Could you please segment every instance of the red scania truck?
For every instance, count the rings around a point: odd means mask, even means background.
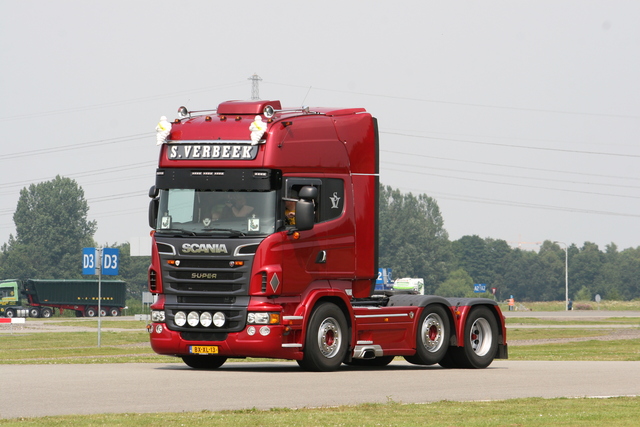
[[[358,366],[385,366],[399,355],[417,366],[438,364],[447,368],[485,368],[496,358],[508,358],[504,318],[497,304],[485,298],[470,299],[406,294],[374,295],[378,255],[378,196],[379,186],[377,121],[365,109],[313,108],[283,109],[279,101],[225,101],[215,110],[193,112],[181,106],[178,118],[169,124],[164,118],[158,126],[159,160],[154,186],[150,188],[149,220],[153,238],[151,264],[148,271],[149,289],[156,297],[148,330],[152,348],[159,354],[181,357],[188,366],[198,369],[218,369],[228,358],[258,357],[296,360],[303,369],[314,371],[335,371],[342,363]]]

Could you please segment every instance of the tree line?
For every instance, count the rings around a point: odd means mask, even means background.
[[[601,250],[596,243],[586,242],[579,248],[575,243],[566,248],[562,245],[548,240],[543,242],[538,252],[512,248],[506,241],[473,235],[450,241],[436,200],[425,195],[402,194],[399,190],[380,185],[380,246],[379,267],[392,268],[394,278],[407,277],[425,278],[425,292],[444,296],[465,297],[479,296],[473,292],[473,284],[486,284],[488,289],[495,288],[497,298],[502,301],[512,295],[520,301],[544,301],[565,300],[565,268],[568,263],[568,278],[569,298],[581,301],[593,300],[596,294],[607,300],[628,300],[640,298],[640,247],[620,250],[613,242]]]
[[[418,196],[380,185],[379,234],[379,267],[392,268],[394,277],[415,277],[424,279],[426,293],[452,297],[479,296],[473,292],[473,284],[485,284],[488,289],[495,288],[497,299],[504,300],[513,294],[519,301],[540,301],[565,300],[565,264],[567,255],[569,268],[569,297],[575,300],[592,300],[596,293],[609,300],[628,300],[640,298],[640,247],[619,250],[613,242],[602,250],[594,243],[586,242],[580,247],[574,244],[566,248],[551,241],[543,242],[538,252],[511,248],[506,241],[473,235],[450,241],[436,200],[424,194]],[[82,189],[75,180],[58,176],[52,180],[23,188],[13,217],[17,232],[0,249],[0,279],[81,279],[82,248],[99,246],[93,239],[97,226],[96,222],[87,220],[89,208]],[[119,278],[127,282],[129,297],[138,299],[147,288],[147,270],[150,257],[131,257],[129,243],[102,244],[120,249]]]

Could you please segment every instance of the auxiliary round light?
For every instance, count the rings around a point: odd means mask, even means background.
[[[247,333],[250,337],[251,336],[255,335],[256,331],[254,326],[251,326],[247,328]]]
[[[264,106],[263,113],[266,118],[271,118],[273,117],[275,113],[275,109],[270,105]]]
[[[183,327],[186,323],[186,316],[185,312],[181,311],[175,313],[174,320],[175,324],[180,327]]]
[[[195,327],[199,324],[199,321],[200,317],[198,313],[194,311],[193,311],[189,313],[187,317],[187,322],[190,326]]]
[[[212,323],[212,316],[210,312],[203,312],[200,316],[200,324],[205,327],[209,327]]]
[[[226,318],[223,312],[216,312],[213,316],[213,324],[217,327],[221,327],[225,324]]]
[[[262,326],[259,331],[262,336],[266,336],[270,334],[270,328],[266,326]]]
[[[158,324],[157,326],[156,324],[156,332],[157,334],[161,334],[163,329],[162,325]]]

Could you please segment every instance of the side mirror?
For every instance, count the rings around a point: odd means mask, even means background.
[[[318,194],[318,190],[316,187],[310,186],[305,186],[300,189],[299,194],[299,199],[302,199],[310,201],[311,200],[317,200]]]
[[[300,231],[309,230],[313,229],[315,216],[314,209],[314,202],[305,200],[300,200],[296,202],[296,221],[295,228]]]
[[[152,199],[157,197],[159,193],[159,191],[155,186],[151,186],[149,190],[149,197],[152,198]]]
[[[157,219],[159,207],[159,198],[155,198],[150,201],[149,207],[148,218],[150,228],[155,229],[156,229],[157,225]]]
[[[296,203],[296,229],[301,231],[310,230],[314,227],[315,213],[315,205],[314,201],[318,199],[318,188],[311,186],[303,186],[300,190],[298,195],[299,199]]]

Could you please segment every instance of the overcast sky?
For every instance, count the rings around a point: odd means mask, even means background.
[[[21,188],[62,175],[77,180],[90,204],[89,218],[98,221],[98,244],[120,243],[148,235],[148,189],[153,183],[157,156],[154,129],[162,114],[174,119],[181,104],[193,110],[214,108],[223,100],[251,98],[250,76],[256,73],[263,79],[259,87],[261,99],[280,99],[285,106],[364,107],[378,118],[381,135],[381,182],[405,192],[425,193],[438,201],[451,240],[470,235],[502,239],[523,249],[538,250],[537,241],[556,240],[581,246],[588,240],[603,248],[612,241],[621,249],[640,246],[640,11],[639,1],[438,1],[408,0],[401,2],[341,1],[61,1],[0,0],[0,65],[0,131],[3,141],[0,153],[0,245],[15,233],[13,217]]]

